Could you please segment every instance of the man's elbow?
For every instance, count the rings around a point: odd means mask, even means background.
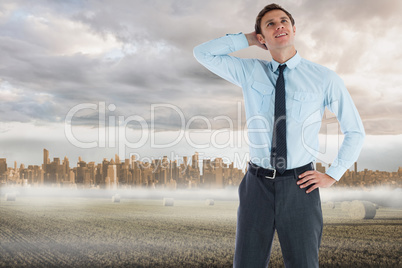
[[[362,127],[360,133],[361,138],[360,138],[362,142],[363,143],[365,139],[366,135],[364,127]]]
[[[355,145],[356,145],[358,149],[359,147],[359,152],[362,148],[365,140],[366,133],[365,135],[365,130],[362,128],[361,130],[353,133],[355,141]]]
[[[358,140],[356,141],[362,145],[364,142],[366,134],[365,131],[364,126],[361,120],[360,121],[359,123],[358,123],[353,131],[351,131],[351,134]]]
[[[193,55],[197,60],[198,61],[202,60],[203,57],[201,56],[203,55],[202,50],[199,44],[198,46],[194,47],[193,51]]]
[[[365,131],[362,127],[361,129],[352,131],[348,131],[344,133],[346,139],[350,140],[351,143],[357,145],[355,146],[361,147],[363,144],[366,136]]]
[[[202,64],[204,65],[213,60],[213,58],[214,58],[210,52],[206,51],[202,43],[201,45],[196,46],[193,50],[193,54],[197,61]]]

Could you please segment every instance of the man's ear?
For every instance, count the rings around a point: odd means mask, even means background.
[[[296,32],[296,26],[294,24],[293,29],[293,33],[295,36]]]
[[[266,43],[263,36],[261,35],[263,34],[256,34],[256,36],[258,40],[261,44],[265,44]]]

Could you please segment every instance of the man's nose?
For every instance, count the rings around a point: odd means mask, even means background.
[[[280,23],[279,25],[278,23],[277,30],[284,28],[284,26]]]

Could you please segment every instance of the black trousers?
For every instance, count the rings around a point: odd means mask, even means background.
[[[239,187],[239,204],[237,216],[237,224],[234,263],[233,267],[239,268],[248,267],[262,268],[268,266],[270,257],[275,229],[277,232],[286,268],[319,267],[319,249],[322,235],[323,223],[320,195],[318,188],[307,195],[306,188],[301,188],[297,185],[298,175],[305,171],[300,171],[270,179],[254,175],[248,170]],[[314,169],[311,167],[306,170]]]

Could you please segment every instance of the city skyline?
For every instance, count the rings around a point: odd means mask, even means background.
[[[143,162],[132,156],[128,159],[121,160],[117,154],[110,161],[105,158],[101,163],[89,162],[84,162],[80,156],[76,167],[70,167],[70,160],[65,156],[61,163],[60,157],[55,157],[50,162],[50,155],[48,150],[43,148],[43,163],[41,166],[35,165],[30,165],[26,168],[22,163],[18,169],[16,161],[13,168],[8,168],[7,163],[5,158],[0,158],[0,182],[6,185],[20,185],[24,186],[33,185],[40,186],[45,185],[70,187],[89,188],[116,189],[120,187],[135,186],[135,187],[154,188],[158,187],[175,189],[180,188],[223,188],[230,185],[238,185],[245,174],[240,169],[234,168],[233,163],[229,164],[224,164],[222,158],[208,159],[200,159],[197,151],[189,158],[183,155],[181,163],[178,162],[179,158],[173,161],[165,156],[161,159],[154,159],[150,162]]]
[[[122,159],[117,155],[109,160],[105,158],[100,164],[93,161],[86,162],[79,156],[76,167],[70,166],[69,158],[65,156],[63,160],[59,157],[53,157],[53,161],[50,160],[50,152],[44,147],[43,152],[43,162],[41,166],[35,165],[26,166],[21,162],[19,169],[16,160],[13,167],[8,167],[6,158],[0,158],[0,183],[4,185],[38,186],[49,185],[59,187],[114,189],[125,187],[182,189],[197,188],[224,188],[228,186],[238,186],[247,171],[247,167],[236,168],[233,162],[229,163],[224,163],[222,158],[209,159],[203,158],[196,152],[190,157],[185,156],[169,159],[166,155],[159,159],[153,159],[149,162],[144,162],[138,159],[134,155],[127,159]],[[393,172],[376,171],[365,169],[359,172],[355,161],[352,170],[347,170],[340,180],[335,186],[353,186],[366,187],[376,185],[385,185],[393,187],[402,187],[402,166]],[[316,162],[316,170],[325,174],[326,168],[321,162]]]

